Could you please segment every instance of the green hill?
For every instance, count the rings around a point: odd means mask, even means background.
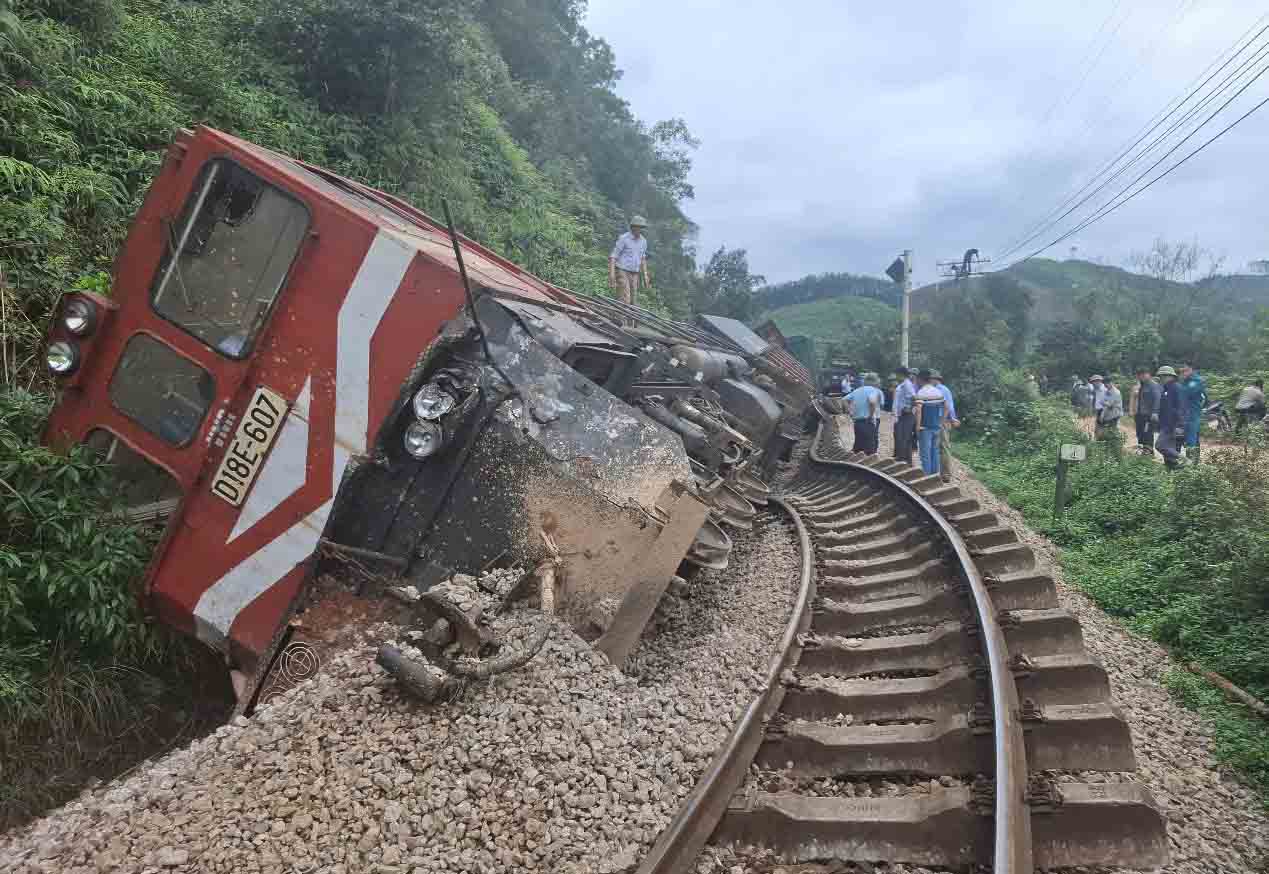
[[[1164,317],[1193,310],[1217,317],[1218,321],[1249,320],[1260,307],[1269,306],[1269,275],[1220,275],[1189,283],[1160,279],[1121,268],[1080,260],[1056,260],[1035,258],[992,275],[998,283],[1003,277],[1013,281],[1018,289],[1031,295],[1030,324],[1034,331],[1059,321],[1102,319],[1133,319],[1154,311]],[[912,305],[914,312],[928,311],[936,294],[952,285],[946,282],[924,286],[913,291]],[[977,279],[970,281],[977,286],[987,280]]]
[[[815,340],[816,350],[822,362],[830,357],[844,358],[856,366],[881,371],[891,366],[899,343],[900,315],[899,309],[871,298],[850,296],[831,298],[777,308],[758,317],[756,324],[771,318],[787,338],[796,335],[810,336]]]

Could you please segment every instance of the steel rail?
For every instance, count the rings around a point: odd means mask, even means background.
[[[1033,874],[1034,865],[1029,806],[1026,799],[1027,767],[1024,736],[1019,710],[1019,698],[1014,677],[1010,668],[1007,644],[987,587],[963,538],[938,510],[918,492],[902,480],[865,463],[821,457],[819,450],[825,426],[832,423],[821,421],[812,445],[809,457],[815,464],[847,470],[874,479],[902,495],[934,524],[954,552],[962,575],[968,585],[976,613],[987,658],[992,698],[995,780],[994,807],[993,871],[997,874]]]
[[[776,653],[769,662],[760,691],[750,702],[703,774],[636,870],[636,874],[679,874],[692,870],[697,856],[708,840],[746,776],[749,766],[762,742],[767,721],[779,710],[784,694],[781,674],[800,659],[803,634],[810,628],[812,603],[814,596],[813,552],[808,531],[796,510],[782,499],[772,496],[769,503],[782,509],[794,523],[802,554],[798,593]]]

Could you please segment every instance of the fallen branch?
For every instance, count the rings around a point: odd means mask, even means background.
[[[1244,704],[1260,716],[1269,718],[1269,705],[1234,684],[1219,674],[1205,669],[1195,663],[1184,663],[1187,669],[1209,681],[1231,697]]]

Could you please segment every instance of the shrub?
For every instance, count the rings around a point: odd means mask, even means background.
[[[38,444],[38,427],[47,411],[48,398],[16,390],[0,395],[0,639],[19,648],[63,641],[89,654],[138,656],[149,644],[147,626],[141,622],[132,588],[144,569],[151,545],[140,529],[111,511],[115,485],[108,468],[81,446],[60,454]]]
[[[1131,627],[1168,645],[1180,658],[1198,663],[1263,698],[1269,693],[1269,508],[1269,453],[1256,439],[1235,447],[1207,451],[1202,464],[1173,473],[1148,458],[1117,458],[1107,446],[1094,445],[1088,461],[1070,470],[1069,505],[1062,519],[1052,519],[1056,443],[1082,438],[1063,400],[1035,404],[1037,428],[1032,430],[982,429],[959,452],[988,485],[1025,513],[1030,523],[1062,546],[1061,559],[1068,580],[1090,594],[1105,611],[1124,618]],[[1264,763],[1269,748],[1269,727],[1224,701],[1201,680],[1187,674],[1172,675],[1168,686],[1184,701],[1214,720],[1218,755],[1269,796],[1269,772]]]

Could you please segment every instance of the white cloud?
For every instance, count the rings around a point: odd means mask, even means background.
[[[879,273],[901,247],[915,248],[919,279],[933,278],[934,264],[976,245],[986,253],[1013,238],[1096,172],[1145,123],[1254,22],[1257,15],[1239,0],[1124,0],[1103,30],[1115,0],[1089,0],[1081,4],[994,0],[979,2],[752,2],[748,0],[592,0],[587,26],[612,44],[625,75],[617,90],[646,121],[681,115],[703,143],[693,168],[696,197],[687,210],[700,225],[702,256],[721,244],[749,249],[751,266],[776,281],[828,270]],[[1148,192],[1049,253],[1064,258],[1071,244],[1116,263],[1157,236],[1192,239],[1227,254],[1231,268],[1269,254],[1261,218],[1269,184],[1261,169],[1269,128],[1269,107]],[[1239,105],[1246,109],[1269,93],[1269,74],[1250,88]],[[1219,128],[1214,125],[1177,152],[1178,157]],[[1106,47],[1081,85],[1081,76],[1104,41]]]

